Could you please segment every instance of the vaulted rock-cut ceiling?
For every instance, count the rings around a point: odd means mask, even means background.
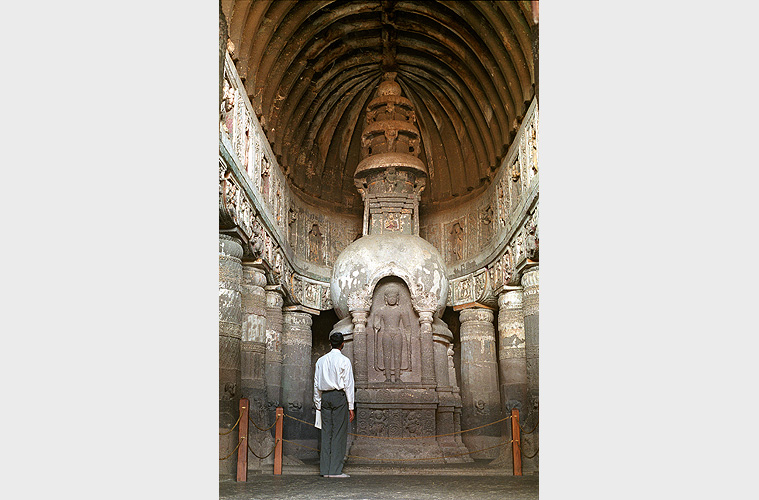
[[[535,93],[537,27],[530,1],[517,1],[267,0],[222,0],[222,10],[227,19],[229,36],[234,48],[233,57],[252,104],[278,160],[292,184],[305,198],[336,209],[358,210],[363,205],[353,183],[353,174],[360,159],[360,135],[364,126],[367,103],[375,96],[383,72],[394,71],[404,94],[414,105],[421,135],[420,158],[426,163],[430,176],[428,188],[422,193],[422,207],[435,208],[484,190],[506,152]]]

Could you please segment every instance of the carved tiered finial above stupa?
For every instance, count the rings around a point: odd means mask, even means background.
[[[361,139],[361,158],[354,175],[354,181],[364,201],[364,234],[402,233],[418,235],[419,222],[418,209],[421,193],[426,186],[427,170],[425,164],[419,159],[420,135],[416,125],[416,115],[410,100],[401,96],[401,86],[395,81],[396,73],[389,72],[384,74],[377,91],[377,96],[368,103],[366,118],[366,123]]]

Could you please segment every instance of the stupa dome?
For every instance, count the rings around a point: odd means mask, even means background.
[[[442,314],[448,296],[448,282],[444,261],[438,250],[425,240],[415,235],[390,233],[378,235],[366,235],[355,241],[345,248],[336,260],[333,269],[330,290],[331,299],[338,317],[342,319],[349,314],[349,297],[364,293],[369,298],[378,281],[385,276],[396,276],[404,280],[409,288],[413,306],[418,307],[426,301],[433,300],[436,315]]]

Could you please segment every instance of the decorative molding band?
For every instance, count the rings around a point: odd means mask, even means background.
[[[505,291],[499,294],[498,301],[498,305],[501,310],[520,310],[523,306],[523,292],[521,288],[517,290],[513,290]]]
[[[241,324],[224,321],[219,320],[219,334],[220,336],[238,339],[238,340],[242,338],[242,326]]]
[[[267,349],[265,354],[266,356],[265,362],[268,364],[282,364],[283,359],[283,355],[281,351],[276,351]]]
[[[459,312],[461,324],[468,323],[486,323],[493,326],[494,314],[492,310],[481,308],[473,308],[469,309],[464,309]]]
[[[305,335],[297,335],[301,332],[293,331],[289,332],[285,332],[282,339],[282,346],[302,346],[310,348],[312,347],[312,336],[310,331]]]
[[[311,314],[305,312],[283,311],[283,322],[286,329],[305,329],[310,331],[310,328],[313,322]]]
[[[506,347],[499,350],[498,358],[501,359],[526,358],[526,350],[524,344],[520,346],[516,347]]]
[[[266,347],[265,343],[253,341],[241,341],[241,351],[246,352],[265,354],[266,351]]]

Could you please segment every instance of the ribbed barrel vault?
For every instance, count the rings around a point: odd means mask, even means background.
[[[419,158],[427,165],[430,179],[421,199],[422,209],[436,207],[468,195],[475,195],[487,186],[507,149],[535,93],[537,28],[529,1],[472,1],[300,0],[221,0],[237,68],[272,148],[294,188],[308,198],[335,209],[359,211],[363,205],[352,176],[360,160],[361,134],[368,103],[375,97],[377,87],[384,72],[395,72],[404,94],[413,103],[421,137]]]

